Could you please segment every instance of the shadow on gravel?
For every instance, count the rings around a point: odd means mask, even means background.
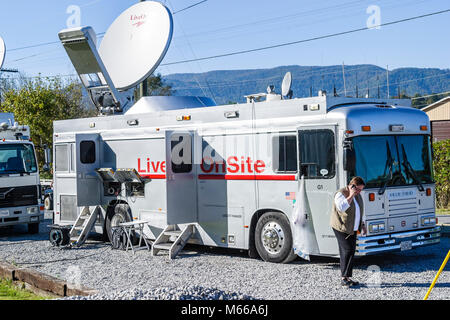
[[[27,241],[25,240],[34,241],[39,241],[48,240],[50,230],[47,226],[51,224],[51,220],[45,220],[40,223],[39,233],[35,234],[28,234],[28,225],[24,224],[17,225],[5,227],[0,228],[0,243],[4,242],[8,242]]]

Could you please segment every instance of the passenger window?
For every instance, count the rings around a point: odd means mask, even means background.
[[[187,134],[174,134],[171,138],[171,161],[172,171],[175,173],[188,173],[192,171],[193,162],[192,155],[192,139],[191,135]]]
[[[91,164],[95,163],[96,159],[96,151],[95,142],[91,141],[81,141],[80,146],[80,159],[81,163],[86,164]]]
[[[299,139],[300,161],[301,175],[303,175],[309,179],[329,179],[335,177],[335,150],[334,133],[330,130],[321,129],[323,130],[303,130],[299,132]]]
[[[68,152],[68,145],[64,144],[65,145],[55,145],[55,171],[58,172],[68,172],[69,170],[69,166],[68,161],[69,163]]]
[[[286,135],[282,136],[274,137],[273,142],[273,155],[274,171],[279,173],[292,172],[297,172],[297,140],[295,135]]]

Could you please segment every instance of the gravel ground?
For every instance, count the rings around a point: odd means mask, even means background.
[[[26,226],[17,226],[11,229],[0,229],[0,259],[20,266],[32,268],[58,278],[98,290],[98,294],[88,298],[125,300],[146,299],[274,299],[278,300],[317,299],[323,300],[356,299],[387,299],[400,300],[423,299],[450,247],[450,238],[442,238],[439,245],[416,249],[402,253],[392,253],[358,258],[354,270],[354,279],[362,283],[360,288],[340,288],[339,261],[331,258],[313,257],[311,263],[300,259],[290,264],[273,264],[249,258],[246,253],[235,250],[213,249],[191,245],[176,259],[172,261],[166,256],[152,257],[147,250],[138,251],[134,256],[131,252],[111,250],[110,245],[90,239],[81,249],[65,249],[53,248],[48,241],[48,225],[51,221],[45,221],[41,226],[40,234],[28,236]],[[450,299],[450,265],[447,265],[428,299]],[[80,297],[72,299],[86,299]]]

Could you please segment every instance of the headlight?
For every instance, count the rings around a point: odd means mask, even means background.
[[[421,220],[421,222],[423,226],[427,225],[431,225],[436,223],[436,218],[434,217],[423,217]]]
[[[27,210],[27,214],[33,214],[37,213],[38,209],[37,207],[28,207]]]
[[[373,233],[384,232],[385,230],[385,224],[384,222],[382,223],[373,223],[369,225],[369,232]]]

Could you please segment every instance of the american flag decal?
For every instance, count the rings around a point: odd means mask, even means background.
[[[285,195],[286,196],[286,200],[295,200],[296,198],[296,193],[294,192],[286,192]]]

